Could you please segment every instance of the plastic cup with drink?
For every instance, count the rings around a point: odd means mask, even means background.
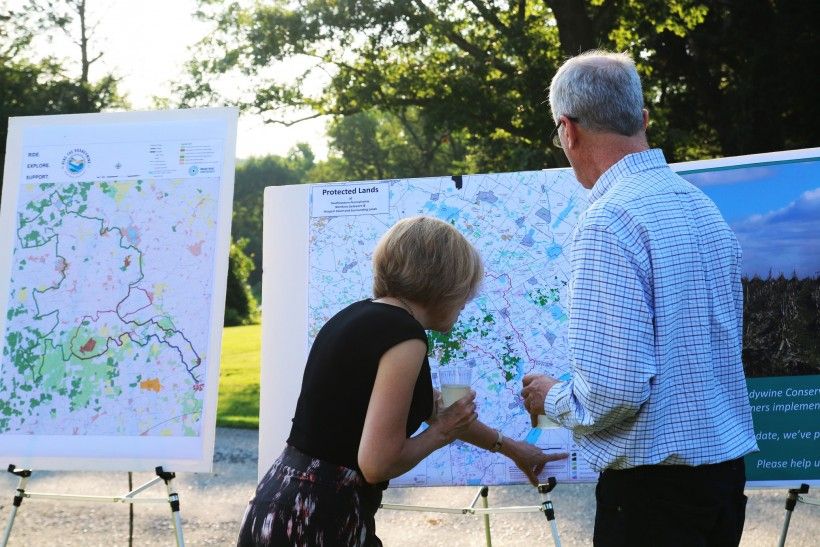
[[[466,396],[470,393],[471,376],[471,368],[464,366],[453,366],[449,367],[441,367],[438,372],[441,393],[444,407],[448,407],[460,399]]]

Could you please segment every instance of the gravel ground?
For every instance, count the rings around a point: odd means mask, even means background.
[[[180,497],[184,536],[187,545],[232,545],[247,501],[256,486],[257,431],[217,428],[214,474],[180,473],[175,481]],[[26,499],[18,511],[9,543],[10,547],[56,545],[81,547],[128,545],[128,507],[123,504]],[[483,546],[485,542],[483,518],[475,516],[428,512],[381,510],[377,517],[377,531],[386,546]],[[591,545],[594,510],[594,485],[558,485],[552,495],[562,544],[566,547]],[[29,481],[27,489],[32,492],[54,492],[93,495],[121,495],[127,492],[127,473],[55,472],[36,472]],[[772,546],[777,544],[783,523],[786,492],[781,490],[750,490],[743,546]],[[492,543],[497,546],[553,545],[547,522],[541,513],[491,515]],[[133,545],[175,546],[173,524],[168,504],[135,504]],[[383,502],[438,507],[467,507],[479,489],[468,487],[390,489],[386,493]],[[800,503],[791,518],[787,546],[820,546],[820,507]],[[490,506],[537,506],[541,499],[531,486],[490,487],[488,499]],[[7,523],[17,478],[4,472],[0,477],[0,534]],[[166,488],[160,483],[141,496],[164,497]],[[134,485],[140,485],[154,478],[151,473],[134,473]]]

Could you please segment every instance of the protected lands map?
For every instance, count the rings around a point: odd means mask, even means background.
[[[550,465],[541,476],[552,476],[565,481],[594,481],[597,477],[584,462],[566,429],[532,429],[519,394],[523,375],[536,371],[560,377],[568,372],[566,287],[569,273],[567,250],[577,218],[587,206],[585,192],[568,169],[504,174],[396,180],[376,184],[389,187],[389,202],[382,207],[369,193],[379,189],[372,183],[317,185],[313,192],[309,240],[309,343],[327,319],[349,303],[372,295],[371,255],[378,238],[399,218],[422,214],[435,216],[453,224],[477,247],[485,263],[485,277],[479,293],[464,309],[450,333],[428,332],[434,386],[438,386],[437,370],[440,366],[460,364],[472,367],[472,387],[477,393],[478,418],[492,427],[500,428],[507,437],[524,439],[546,450],[571,452],[570,459]],[[503,484],[527,482],[525,476],[505,457],[458,442],[437,451],[405,475],[391,481],[393,486]],[[339,197],[337,202],[318,204],[323,189],[331,188]]]
[[[26,183],[20,186],[3,348],[0,364],[0,434],[28,435],[199,436],[209,333],[209,309],[215,241],[212,236],[217,216],[218,178]]]

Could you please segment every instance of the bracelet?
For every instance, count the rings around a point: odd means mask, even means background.
[[[489,449],[489,451],[494,453],[499,451],[502,447],[503,443],[503,436],[501,431],[497,429],[496,431],[497,435],[497,438],[495,442]]]

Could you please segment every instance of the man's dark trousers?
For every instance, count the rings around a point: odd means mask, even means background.
[[[676,546],[696,547],[738,546],[742,534],[745,517],[746,497],[743,492],[745,485],[745,467],[743,458],[722,463],[695,467],[672,465],[643,466],[619,471],[607,470],[601,473],[596,490],[597,508],[593,543],[596,547],[645,546],[657,547]]]

